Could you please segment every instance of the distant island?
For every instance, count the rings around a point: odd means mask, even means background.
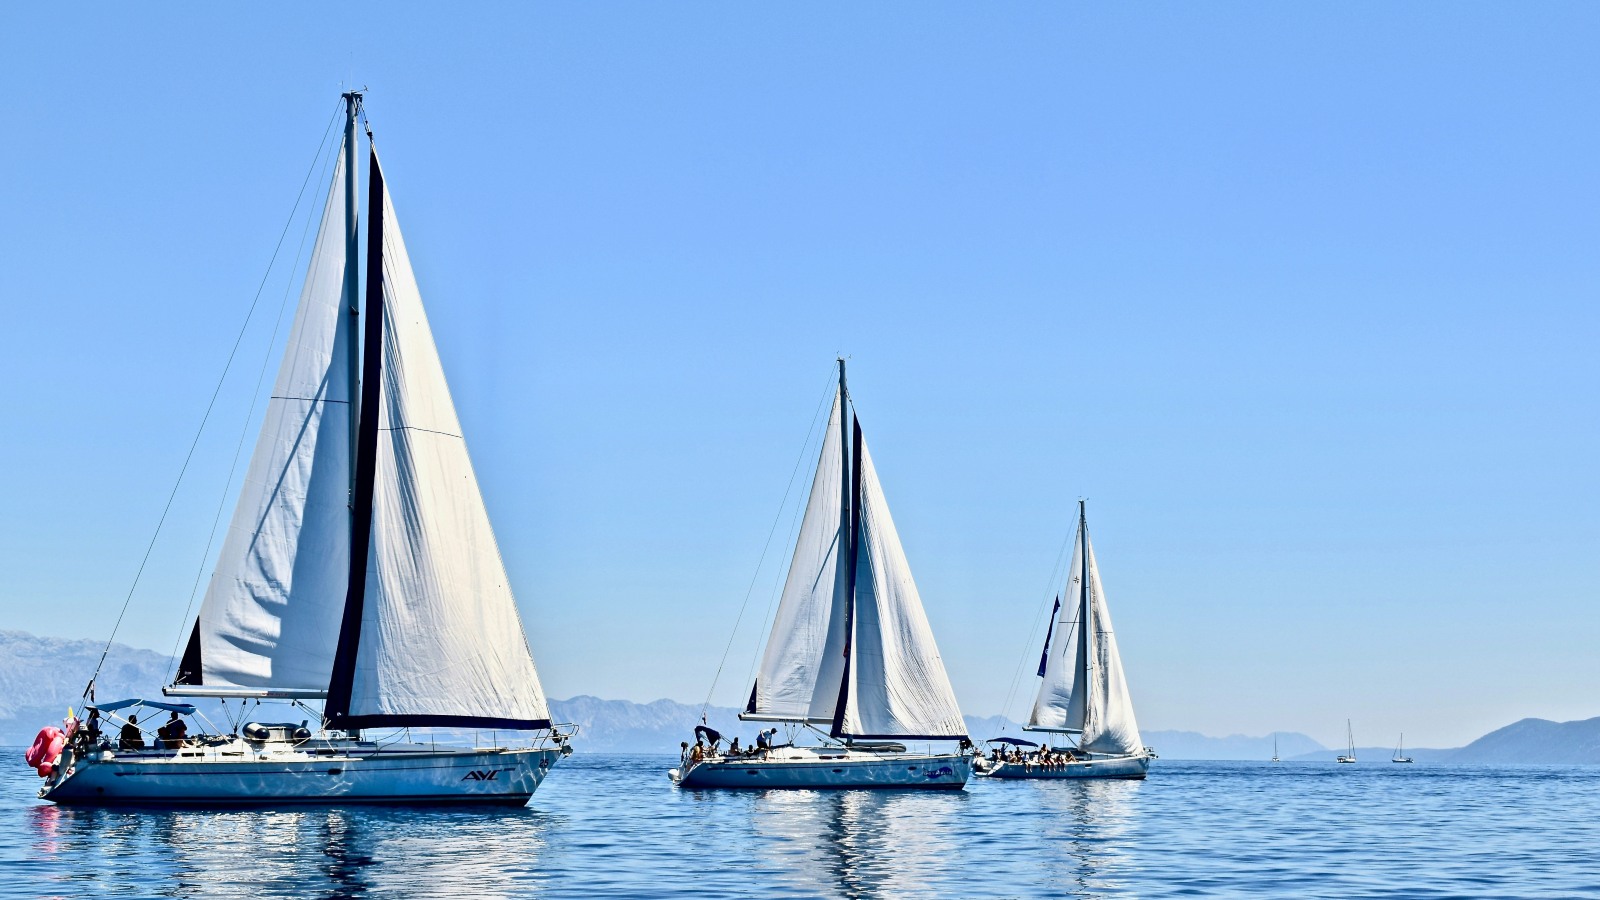
[[[0,631],[0,746],[27,745],[41,726],[60,720],[68,707],[80,707],[81,684],[59,678],[40,678],[41,673],[90,673],[104,645],[92,640],[42,637],[19,631]],[[701,708],[665,699],[643,704],[581,695],[565,700],[550,700],[554,720],[580,726],[574,745],[580,751],[630,753],[675,753],[681,740],[691,739]],[[1560,723],[1530,717],[1500,728],[1463,747],[1450,749],[1406,748],[1417,763],[1493,764],[1600,765],[1600,722],[1600,718]],[[1143,731],[1145,742],[1167,760],[1265,760],[1273,754],[1273,735],[1213,737],[1189,731]],[[169,658],[161,653],[113,644],[96,689],[101,699],[155,695],[171,676]],[[1297,761],[1331,761],[1334,752],[1302,733],[1280,732],[1277,737],[1280,758]],[[1019,725],[1002,717],[965,717],[969,732],[977,741],[1002,735],[1023,736]],[[706,711],[709,725],[728,734],[754,735],[755,726],[738,721],[736,708],[713,706]],[[1392,747],[1356,748],[1362,761],[1388,761]]]

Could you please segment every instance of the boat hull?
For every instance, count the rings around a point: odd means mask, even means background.
[[[680,788],[747,789],[846,789],[857,788],[942,789],[961,790],[972,775],[971,757],[960,754],[870,754],[824,750],[775,755],[762,759],[712,759],[690,765],[686,771],[674,769],[669,775]]]
[[[979,773],[988,778],[1021,780],[1068,779],[1100,778],[1107,779],[1143,779],[1147,777],[1151,757],[1142,756],[1114,757],[1068,762],[1056,767],[1049,768],[1035,764],[1029,765],[1011,762],[992,764],[992,768]]]
[[[40,791],[41,798],[62,805],[124,806],[248,806],[380,804],[419,805],[451,804],[520,806],[526,803],[563,752],[559,749],[395,750],[376,749],[344,753],[259,755],[233,760],[220,753],[187,756],[100,753],[83,760],[67,761],[62,776]]]

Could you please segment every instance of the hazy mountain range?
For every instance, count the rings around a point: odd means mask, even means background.
[[[99,641],[41,637],[18,631],[0,631],[0,745],[26,745],[42,725],[59,721],[69,707],[80,707],[83,684],[105,646]],[[549,703],[554,720],[580,726],[575,748],[597,752],[675,752],[680,741],[693,740],[692,729],[700,720],[701,707],[663,699],[644,704],[582,695]],[[1600,718],[1560,723],[1530,717],[1490,733],[1464,747],[1451,749],[1406,748],[1417,763],[1501,764],[1600,764]],[[1273,753],[1273,735],[1213,737],[1186,731],[1143,730],[1144,741],[1166,759],[1215,760],[1266,760]],[[155,698],[172,673],[168,655],[112,644],[96,688],[102,700],[139,696]],[[1337,752],[1300,733],[1277,733],[1278,756],[1286,760],[1330,760]],[[976,741],[1003,735],[1028,738],[1018,724],[1001,717],[965,716],[968,730]],[[738,721],[736,708],[711,707],[705,711],[708,724],[726,735],[753,739],[758,726]],[[1357,755],[1363,762],[1388,760],[1393,747],[1357,747]]]

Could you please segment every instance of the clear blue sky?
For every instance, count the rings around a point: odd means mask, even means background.
[[[847,353],[865,429],[958,695],[968,713],[998,713],[1044,603],[1077,496],[1085,496],[1142,725],[1217,733],[1299,730],[1336,745],[1350,716],[1361,742],[1448,746],[1525,715],[1564,719],[1600,715],[1600,477],[1600,312],[1600,8],[1592,4],[690,5],[509,4],[458,11],[390,4],[102,9],[53,16],[44,5],[8,7],[0,33],[0,289],[5,326],[0,332],[0,627],[96,638],[108,630],[343,84],[363,84],[438,341],[545,682],[553,696],[703,698],[837,353]],[[262,360],[284,283],[272,281],[120,637],[164,652],[172,646]],[[715,700],[740,702],[783,548],[768,558]]]

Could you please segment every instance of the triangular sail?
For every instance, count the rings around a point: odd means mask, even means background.
[[[177,679],[177,684],[319,692],[327,688],[344,601],[350,531],[350,388],[347,365],[350,349],[347,330],[339,326],[349,302],[344,295],[346,214],[343,201],[347,172],[339,155],[294,322],[250,465]]]
[[[856,425],[860,487],[857,561],[845,707],[836,723],[835,736],[883,738],[965,739],[966,729],[874,466]]]
[[[1117,755],[1140,752],[1142,744],[1098,567],[1087,529],[1080,520],[1067,586],[1067,595],[1073,601],[1061,605],[1056,629],[1060,641],[1046,659],[1046,667],[1027,727],[1038,730],[1080,732],[1079,747],[1085,751]],[[1084,590],[1085,571],[1089,582]]]
[[[1065,596],[1067,600],[1056,607],[1057,619],[1054,624],[1055,643],[1047,651],[1045,671],[1027,725],[1031,729],[1078,732],[1084,728],[1085,708],[1085,692],[1080,687],[1083,674],[1089,669],[1084,658],[1085,643],[1081,638],[1079,626],[1081,586],[1083,567],[1083,534],[1081,528],[1074,547]]]
[[[775,618],[745,717],[758,720],[832,722],[842,671],[846,596],[842,585],[843,567],[839,564],[844,547],[841,519],[843,508],[844,443],[840,431],[843,412],[843,394],[836,392],[801,528]]]
[[[1085,532],[1085,541],[1089,558],[1090,594],[1093,628],[1093,653],[1094,675],[1091,679],[1090,709],[1079,743],[1080,748],[1092,752],[1118,755],[1139,752],[1143,748],[1113,627],[1091,541]]]
[[[330,714],[345,727],[425,725],[538,729],[550,726],[549,712],[459,424],[394,211],[374,159],[374,189],[382,190],[382,368],[370,546],[349,683],[329,692],[345,709],[330,701]]]

